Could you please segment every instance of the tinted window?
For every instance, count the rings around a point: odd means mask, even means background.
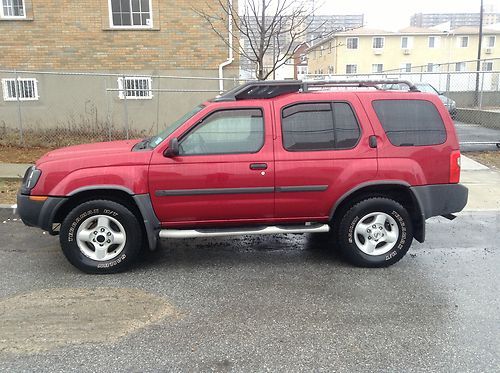
[[[446,140],[446,131],[441,118],[436,108],[431,102],[420,100],[378,100],[373,102],[373,106],[390,142],[394,145],[399,146],[415,146],[443,144]]]
[[[357,143],[360,133],[358,125],[351,108],[347,103],[307,103],[302,104],[298,104],[285,108],[282,113],[283,145],[285,149],[292,151],[330,150],[340,148],[348,148],[352,147]]]
[[[257,109],[250,109],[246,110],[228,110],[216,112],[207,117],[192,131],[180,142],[180,155],[224,154],[239,153],[254,153],[260,150],[264,142],[264,123],[261,110]]]

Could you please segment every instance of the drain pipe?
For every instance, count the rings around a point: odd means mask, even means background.
[[[222,62],[219,66],[219,89],[222,94],[224,90],[224,82],[223,78],[224,76],[223,71],[224,67],[228,66],[234,61],[233,52],[233,13],[232,15],[233,9],[233,0],[228,0],[228,31],[229,35],[228,52],[228,57],[226,61]]]

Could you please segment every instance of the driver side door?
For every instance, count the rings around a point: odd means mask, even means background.
[[[165,157],[161,152],[154,155],[150,166],[149,187],[155,213],[165,227],[189,227],[223,223],[239,225],[257,223],[274,218],[274,169],[272,129],[268,106],[261,105],[242,108],[230,107],[218,107],[209,112],[200,120],[179,134],[173,134],[179,138],[179,154],[172,157]]]

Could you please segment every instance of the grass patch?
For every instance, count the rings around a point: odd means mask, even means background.
[[[478,162],[487,166],[493,169],[500,170],[500,151],[486,151],[482,152],[468,152],[463,155],[465,155],[473,159]]]
[[[16,204],[16,196],[21,184],[21,180],[8,180],[0,179],[0,204]]]

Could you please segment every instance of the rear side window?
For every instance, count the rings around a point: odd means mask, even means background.
[[[309,151],[343,149],[354,147],[358,141],[360,134],[359,126],[352,110],[349,104],[336,102],[332,103],[306,103],[296,104],[285,108],[282,112],[282,122],[283,144],[284,148],[290,151]]]
[[[373,106],[389,140],[394,146],[418,146],[443,144],[446,140],[446,132],[443,121],[436,108],[431,102],[422,100],[377,100],[373,102]]]

